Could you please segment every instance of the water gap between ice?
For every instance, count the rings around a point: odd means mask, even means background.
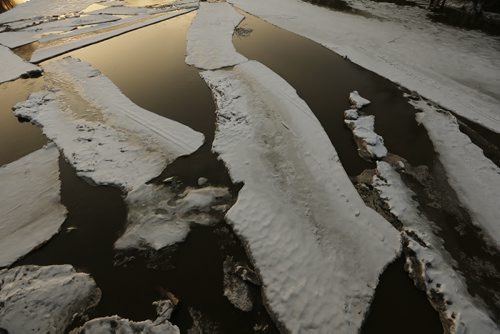
[[[113,244],[124,228],[127,210],[121,191],[113,187],[93,186],[77,176],[73,167],[60,157],[61,197],[69,212],[61,232],[44,245],[18,261],[16,265],[31,264],[44,265],[68,263],[93,276],[103,293],[101,302],[93,313],[93,317],[117,314],[136,321],[156,318],[152,301],[167,298],[167,292],[173,293],[180,301],[171,319],[185,333],[193,324],[191,311],[202,313],[201,325],[221,333],[254,333],[258,327],[262,333],[275,333],[277,330],[262,302],[260,289],[255,288],[252,293],[259,297],[252,312],[238,311],[223,295],[223,263],[225,256],[230,255],[236,260],[251,266],[244,247],[227,224],[221,222],[214,227],[194,227],[186,240],[178,246],[160,266],[149,266],[140,257],[124,266],[114,266]],[[206,177],[210,184],[226,186],[235,192],[238,187],[231,184],[227,171],[210,150],[215,130],[215,108],[210,91],[195,70],[184,63],[187,30],[194,15],[188,14],[105,41],[74,52],[69,55],[84,60],[100,70],[118,86],[133,102],[146,109],[182,123],[204,134],[207,142],[193,155],[179,159],[168,167],[162,176],[176,175],[187,185],[194,185],[200,176]],[[4,93],[0,85],[0,94],[12,95],[11,100],[2,103],[2,115],[16,102],[24,99],[28,94],[41,88],[43,77],[37,81],[17,81],[8,85]],[[17,143],[8,149],[0,144],[3,161],[9,162],[19,158],[8,150],[19,147],[28,153],[42,146],[46,139],[37,128],[28,124],[16,123],[16,127],[25,129],[23,133],[36,132],[27,149]],[[6,136],[14,143],[19,137],[14,132]],[[13,123],[16,118],[10,113]]]
[[[415,110],[403,96],[403,91],[391,82],[350,62],[318,44],[272,25],[251,15],[242,12],[246,19],[239,26],[251,29],[251,33],[242,35],[236,33],[233,38],[233,42],[238,52],[267,66],[287,81],[296,89],[299,96],[304,99],[319,120],[333,144],[348,175],[354,177],[366,169],[375,168],[375,165],[360,158],[350,130],[345,126],[343,111],[349,108],[348,96],[351,91],[358,90],[361,95],[373,101],[364,111],[376,115],[375,130],[382,136],[389,151],[404,157],[414,166],[423,165],[431,166],[436,158],[436,154],[424,128],[416,123],[414,116]],[[404,270],[404,259],[400,258],[388,266],[382,276],[369,313],[362,328],[362,333],[443,333],[442,327],[437,314],[428,301],[424,292],[418,290]]]

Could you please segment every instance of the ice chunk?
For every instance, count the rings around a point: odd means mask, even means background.
[[[51,266],[21,266],[8,269],[0,270],[0,328],[10,333],[64,333],[69,325],[80,316],[84,315],[86,311],[96,306],[100,299],[101,293],[94,281],[88,274],[76,272],[71,265],[55,265]]]
[[[356,109],[351,109],[344,111],[344,118],[348,120],[355,120],[359,118],[358,110]]]
[[[67,210],[60,202],[60,186],[58,161],[59,153],[54,144],[32,153],[18,160],[0,168],[0,211],[2,215],[0,222],[0,267],[8,266],[32,250],[45,242],[58,232],[66,217]]]
[[[447,112],[437,110],[422,101],[411,101],[415,106],[424,111],[416,114],[417,121],[424,125],[444,167],[451,187],[455,190],[461,203],[471,215],[473,223],[482,229],[495,246],[500,247],[500,226],[499,222],[500,212],[499,198],[500,180],[500,169],[492,161],[485,157],[481,149],[472,143],[469,137],[460,131],[456,118]]]
[[[350,102],[353,108],[360,109],[365,106],[371,103],[370,102],[370,101],[360,96],[358,92],[356,91],[354,91],[350,93],[349,98]]]
[[[128,214],[126,231],[115,243],[115,248],[120,250],[133,249],[151,249],[158,250],[182,241],[186,238],[189,232],[191,223],[206,225],[215,223],[221,219],[211,212],[216,207],[229,201],[231,197],[227,189],[218,187],[208,187],[196,189],[189,188],[179,195],[170,186],[150,184],[152,185],[144,185],[129,193],[126,199],[128,210]]]
[[[381,159],[386,156],[388,152],[384,144],[383,138],[375,133],[374,128],[375,116],[371,115],[366,116],[362,116],[354,120],[346,119],[345,122],[352,131],[358,145],[358,150],[361,156],[369,160],[372,159]]]
[[[41,73],[41,69],[36,66],[26,62],[22,59],[16,55],[8,48],[4,46],[0,45],[0,58],[2,61],[2,65],[0,69],[0,83],[17,79],[18,78],[24,76],[38,75]]]
[[[187,50],[186,63],[202,69],[217,69],[223,67],[232,66],[243,62],[248,59],[237,53],[232,43],[232,36],[235,28],[244,17],[238,13],[226,2],[220,3],[201,3],[197,14],[189,30],[187,38]]]
[[[246,243],[263,281],[263,289],[270,308],[287,330],[296,333],[313,329],[318,332],[358,332],[371,300],[381,272],[400,251],[400,234],[384,219],[364,204],[339,161],[338,156],[323,128],[306,104],[286,81],[258,62],[248,61],[229,70],[205,71],[202,76],[211,88],[217,103],[217,128],[213,149],[227,165],[233,182],[243,183],[236,204],[226,213],[226,218]]]
[[[99,184],[114,184],[130,190],[150,180],[161,173],[168,163],[180,156],[191,154],[203,144],[203,135],[181,124],[145,110],[134,104],[107,78],[89,65],[78,60],[69,57],[46,64],[47,79],[52,85],[51,90],[32,94],[27,101],[17,104],[14,111],[17,116],[22,116],[43,127],[43,132],[61,148],[69,162],[77,169],[78,175],[88,178]]]

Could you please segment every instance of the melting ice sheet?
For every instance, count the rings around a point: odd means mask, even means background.
[[[130,190],[150,180],[161,173],[168,164],[180,156],[191,154],[203,144],[203,135],[179,123],[157,115],[141,108],[133,103],[107,78],[89,65],[73,58],[67,58],[51,62],[44,66],[51,89],[32,94],[27,101],[18,104],[14,107],[16,115],[29,119],[43,128],[43,132],[62,149],[66,158],[77,170],[78,175],[88,178],[98,184],[112,184]]]
[[[67,210],[60,202],[60,186],[58,160],[59,154],[56,146],[52,145],[34,152],[18,160],[0,168],[0,211],[2,215],[0,222],[0,267],[4,267],[9,265],[49,239],[58,232],[66,217]]]
[[[288,330],[295,332],[314,330],[320,332],[357,332],[360,327],[370,303],[382,270],[400,251],[399,233],[384,219],[364,204],[347,176],[329,139],[318,121],[303,100],[299,98],[293,88],[276,74],[258,62],[250,61],[236,66],[231,70],[205,71],[201,75],[212,89],[217,103],[217,130],[213,148],[228,166],[233,182],[244,182],[235,205],[227,213],[226,218],[247,243],[263,280],[265,295],[271,309]]]

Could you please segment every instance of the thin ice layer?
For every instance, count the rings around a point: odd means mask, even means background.
[[[260,63],[252,61],[235,66],[233,70],[206,71],[201,75],[211,87],[217,103],[217,130],[213,148],[227,165],[233,182],[244,183],[236,203],[227,213],[226,218],[248,245],[263,280],[264,291],[271,310],[290,332],[295,333],[312,330],[325,333],[358,331],[372,298],[380,274],[387,264],[396,256],[400,249],[399,234],[391,225],[375,212],[365,206],[341,165],[336,152],[319,122],[305,103],[288,83]]]
[[[58,232],[66,217],[67,210],[60,202],[60,187],[58,159],[59,153],[55,145],[50,145],[0,168],[0,211],[2,215],[0,222],[0,267],[5,267],[10,265],[18,259],[45,242]]]
[[[437,293],[443,295],[443,301],[434,307],[441,313],[441,317],[447,319],[442,323],[452,333],[498,333],[498,328],[493,320],[489,316],[481,304],[468,293],[466,284],[460,273],[453,268],[453,262],[449,254],[445,251],[442,241],[435,236],[432,230],[432,224],[417,210],[418,204],[413,199],[416,195],[406,187],[398,173],[387,162],[377,162],[377,174],[373,180],[373,184],[390,209],[391,213],[395,215],[403,225],[403,229],[408,235],[408,247],[413,251],[418,263],[408,261],[410,273],[419,282],[424,285],[428,295],[432,300]],[[421,242],[416,242],[411,237],[416,234]],[[420,243],[425,242],[425,246]]]
[[[101,296],[101,292],[97,287],[93,279],[87,274],[76,272],[71,265],[34,266],[30,265],[0,270],[0,328],[10,333],[65,333],[68,327],[74,320],[83,315],[91,308],[97,305]]]
[[[16,55],[8,48],[4,46],[0,45],[0,58],[2,62],[2,66],[0,68],[0,83],[9,81],[14,80],[22,76],[29,75],[32,73],[41,72],[40,68],[36,66],[26,62],[22,59]]]
[[[124,27],[118,28],[114,30],[96,34],[89,37],[79,39],[65,43],[45,47],[37,49],[32,55],[30,62],[35,63],[39,63],[43,61],[68,52],[74,50],[106,40],[123,34],[135,30],[157,23],[182,15],[192,11],[195,9],[186,9],[156,16],[151,16],[153,17]]]
[[[500,226],[499,222],[500,212],[499,198],[500,182],[500,169],[492,161],[485,157],[481,149],[472,143],[469,137],[460,131],[456,118],[447,112],[438,110],[428,105],[423,101],[413,101],[414,106],[424,111],[416,114],[417,121],[424,125],[444,167],[450,184],[457,194],[461,204],[471,213],[472,222],[481,228],[489,239],[498,247],[500,247]]]
[[[238,13],[226,2],[220,3],[201,3],[197,15],[193,21],[188,33],[187,40],[187,50],[186,63],[201,69],[217,69],[223,67],[232,66],[243,62],[248,59],[236,52],[231,39],[234,29],[244,17]]]
[[[203,144],[203,135],[179,123],[160,116],[141,108],[128,99],[110,80],[89,65],[76,59],[69,57],[48,63],[45,68],[51,90],[32,94],[27,101],[17,104],[14,111],[16,115],[29,119],[43,128],[43,132],[61,148],[69,162],[76,168],[78,175],[88,178],[99,184],[112,184],[130,190],[150,180],[161,173],[168,164],[180,156],[191,154]]]

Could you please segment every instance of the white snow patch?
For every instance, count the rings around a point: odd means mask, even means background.
[[[0,69],[0,83],[10,81],[33,72],[41,72],[40,68],[36,66],[26,62],[22,59],[16,55],[8,48],[4,46],[0,45],[0,58],[2,62],[2,65]]]
[[[10,333],[64,333],[75,318],[84,314],[89,309],[97,305],[100,299],[101,293],[94,281],[88,274],[75,272],[71,265],[54,265],[52,266],[22,266],[9,269],[0,270],[0,299],[2,306],[0,310],[0,327]]]
[[[201,69],[217,69],[222,67],[231,66],[247,61],[247,58],[237,53],[232,43],[232,37],[234,29],[244,17],[238,13],[225,1],[220,3],[201,3],[197,15],[193,21],[188,33],[187,40],[187,50],[186,63]]]
[[[126,231],[115,243],[114,247],[121,250],[128,249],[145,249],[150,248],[157,250],[173,245],[182,241],[187,237],[192,223],[206,225],[216,223],[219,219],[209,212],[231,197],[227,188],[209,187],[195,189],[189,188],[179,196],[168,186],[151,184],[141,186],[128,194],[126,198],[128,209],[128,214]]]
[[[456,118],[447,112],[437,110],[428,105],[424,100],[410,102],[417,108],[424,111],[416,114],[417,121],[424,125],[444,167],[451,187],[455,190],[461,203],[471,215],[472,221],[485,232],[486,236],[498,247],[500,246],[500,226],[499,222],[500,212],[499,198],[500,182],[500,169],[491,161],[485,157],[481,149],[472,143],[469,137],[460,131]]]
[[[203,144],[203,135],[181,124],[150,112],[134,104],[107,78],[89,65],[76,59],[68,57],[61,60],[50,62],[45,66],[47,83],[52,86],[51,90],[32,94],[27,101],[18,104],[14,107],[16,115],[24,117],[43,127],[43,132],[61,148],[69,162],[77,169],[78,175],[89,178],[98,184],[114,184],[130,190],[150,180],[161,173],[168,163],[180,156],[191,154]]]
[[[263,288],[271,310],[290,332],[296,333],[305,331],[328,332],[354,332],[358,331],[371,301],[380,275],[385,267],[400,251],[400,236],[392,226],[374,211],[366,207],[351,183],[328,137],[309,108],[288,83],[260,63],[251,61],[236,66],[231,70],[205,71],[201,75],[211,87],[217,103],[217,130],[213,148],[227,165],[233,182],[244,182],[236,203],[225,216],[234,227],[236,232],[246,241],[263,280]]]
[[[350,92],[349,99],[353,108],[360,109],[367,105],[371,103],[370,101],[360,96],[358,92],[356,91]]]
[[[358,145],[359,154],[366,159],[381,159],[386,156],[388,152],[384,144],[383,138],[375,133],[374,126],[375,120],[375,116],[371,115],[360,116],[356,119],[345,119],[345,122],[352,131]],[[351,114],[347,116],[352,116]]]
[[[168,321],[173,310],[173,306],[171,302],[167,300],[164,300],[153,303],[157,308],[158,317],[155,321],[148,320],[137,322],[122,318],[117,315],[113,316],[93,319],[87,322],[82,326],[71,331],[70,334],[83,334],[87,333],[110,334],[120,333],[127,334],[137,333],[150,334],[179,334],[180,332],[179,328]]]
[[[417,210],[418,204],[412,198],[416,196],[413,192],[406,187],[398,173],[387,162],[377,162],[377,172],[378,176],[374,176],[373,184],[382,198],[388,205],[391,212],[402,222],[404,231],[414,233],[425,243],[426,247],[415,241],[408,235],[409,242],[408,247],[414,251],[420,265],[417,271],[413,270],[413,276],[422,271],[423,277],[418,277],[419,281],[423,283],[429,296],[438,293],[443,295],[444,300],[442,305],[435,305],[439,309],[444,306],[445,310],[440,311],[447,318],[447,322],[453,323],[451,333],[498,333],[498,327],[479,303],[469,294],[463,278],[454,268],[453,261],[444,248],[443,243],[432,231],[431,223]],[[409,261],[411,271],[414,264]]]
[[[5,267],[10,265],[18,259],[45,242],[58,232],[66,217],[67,210],[60,202],[60,186],[58,160],[59,153],[55,145],[50,145],[0,168],[0,211],[2,215],[0,222],[0,267]]]
[[[298,0],[227,0],[232,4],[275,25],[313,40],[344,56],[348,56],[350,60],[432,100],[464,117],[480,124],[496,132],[500,132],[500,67],[497,62],[500,57],[500,45],[497,38],[478,32],[455,28],[430,21],[426,16],[428,12],[425,8],[379,3],[367,0],[350,1],[350,4],[364,11],[375,15],[375,17],[338,12]]]
[[[156,16],[152,18],[127,26],[110,31],[96,34],[92,36],[61,44],[58,44],[38,49],[33,53],[30,62],[34,63],[38,63],[43,61],[68,52],[74,50],[106,40],[134,30],[167,20],[193,11],[195,9],[186,9]]]

